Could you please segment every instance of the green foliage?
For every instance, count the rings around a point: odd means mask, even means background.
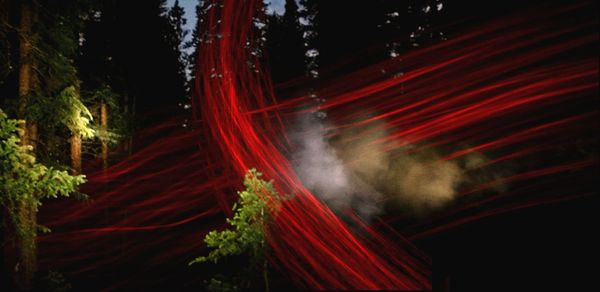
[[[36,68],[34,82],[33,95],[41,97],[53,97],[57,95],[66,87],[77,83],[77,70],[75,66],[74,59],[78,50],[78,45],[81,22],[79,15],[83,9],[81,1],[49,1],[35,1],[32,9],[36,12],[36,20],[33,25],[33,34],[22,36],[29,38],[34,48],[32,52],[33,63]]]
[[[84,139],[90,140],[98,135],[99,133],[92,123],[94,118],[91,113],[85,105],[75,86],[67,86],[54,96],[45,97],[39,96],[33,96],[29,103],[27,116],[30,120],[36,122],[39,130],[36,149],[36,155],[38,159],[47,165],[59,166],[68,163],[70,156],[69,138],[74,135],[79,135]]]
[[[45,198],[56,198],[60,196],[68,196],[72,193],[76,192],[79,185],[85,182],[85,175],[71,176],[66,172],[47,167],[35,161],[35,157],[30,154],[31,147],[27,145],[21,145],[19,136],[22,132],[22,121],[10,119],[0,109],[0,203],[9,214],[16,226],[20,236],[35,236],[37,229],[21,228],[17,212],[18,206],[32,205],[35,213],[41,204],[41,200]],[[28,230],[35,234],[22,234]]]
[[[245,190],[238,193],[239,197],[237,202],[233,205],[234,217],[226,219],[230,228],[220,231],[211,231],[205,236],[204,241],[211,250],[207,256],[200,256],[189,263],[190,265],[209,261],[216,263],[221,259],[225,257],[244,254],[250,256],[251,263],[244,268],[243,276],[247,277],[255,272],[257,267],[262,270],[265,291],[269,291],[268,266],[264,255],[266,250],[265,238],[267,225],[270,219],[277,214],[281,201],[284,197],[279,195],[275,189],[272,181],[267,182],[261,179],[262,174],[251,168],[245,175],[244,183]],[[250,288],[251,282],[241,280],[235,277],[230,279],[212,278],[206,287],[208,291],[236,291],[241,287]]]
[[[239,197],[238,202],[233,205],[234,217],[226,220],[231,228],[221,231],[211,231],[205,236],[204,240],[208,247],[214,249],[209,252],[208,256],[202,256],[195,259],[190,264],[209,261],[216,263],[220,259],[227,256],[243,254],[248,254],[256,259],[260,257],[264,254],[265,244],[265,228],[269,218],[275,214],[281,198],[273,186],[272,181],[267,182],[261,179],[262,174],[251,168],[245,176],[244,182],[245,190],[238,193]]]
[[[119,107],[118,100],[119,96],[109,87],[111,86],[101,86],[95,90],[90,93],[90,102],[98,103],[103,102],[107,104],[110,108],[117,108]]]
[[[61,104],[65,106],[61,112],[60,110],[57,114],[62,123],[69,128],[69,129],[73,134],[80,135],[84,138],[93,138],[96,132],[89,126],[92,119],[92,115],[85,105],[82,103],[81,99],[74,86],[69,86],[62,91],[58,96],[56,101],[59,105],[59,109]]]
[[[91,104],[105,103],[108,108],[110,117],[108,120],[109,123],[107,132],[101,128],[99,117],[93,125],[96,132],[96,136],[99,140],[108,142],[110,144],[116,144],[125,137],[131,135],[130,116],[122,109],[123,107],[120,103],[121,96],[114,91],[110,86],[105,85],[87,93],[86,101]]]
[[[65,127],[69,129],[72,134],[77,134],[88,139],[95,136],[95,132],[91,125],[93,118],[89,110],[83,103],[79,94],[74,86],[68,86],[59,92],[54,98],[40,97],[36,97],[31,103],[29,107],[28,117],[40,123],[43,128],[48,130]]]
[[[92,116],[78,90],[80,82],[74,58],[78,56],[83,22],[82,15],[87,9],[89,1],[57,1],[41,0],[28,3],[33,15],[32,29],[30,33],[20,34],[19,37],[28,41],[31,46],[31,50],[26,58],[19,62],[29,62],[32,68],[30,76],[28,96],[22,97],[26,100],[25,105],[25,112],[18,112],[20,117],[38,126],[38,137],[36,137],[36,157],[45,164],[60,165],[69,160],[67,143],[70,136],[78,135],[85,139],[94,138],[95,132],[91,124]]]

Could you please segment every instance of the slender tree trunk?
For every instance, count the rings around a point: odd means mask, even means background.
[[[73,174],[81,174],[82,172],[82,138],[80,134],[74,133],[71,137],[70,141],[71,147],[71,166]]]
[[[103,168],[106,169],[108,166],[108,139],[107,134],[108,136],[108,112],[107,105],[105,102],[101,102],[100,107],[100,111],[101,129],[102,133],[101,140],[101,152],[103,164]]]
[[[78,133],[73,133],[70,139],[71,149],[71,166],[73,174],[77,175],[82,173],[82,136]],[[76,84],[76,93],[79,99],[80,93],[80,89],[79,84]]]
[[[0,257],[1,270],[0,271],[0,290],[7,291],[12,288],[12,279],[9,277],[12,276],[11,270],[12,266],[10,265],[16,262],[15,255],[16,245],[13,239],[15,233],[13,229],[14,225],[11,221],[12,219],[9,213],[9,208],[3,205],[0,209],[2,222],[0,229],[2,233],[1,248],[2,246],[2,257]],[[11,11],[10,1],[6,0],[0,0],[0,26],[11,25],[11,20],[9,16],[9,11]],[[0,196],[4,196],[7,194],[0,193]],[[3,95],[1,98],[5,98]]]
[[[13,241],[15,245],[15,254],[10,258],[15,261],[7,263],[11,269],[13,283],[16,290],[26,291],[32,289],[32,281],[37,268],[37,248],[36,244],[37,212],[35,202],[28,200],[21,200],[15,211],[14,218],[11,223],[16,226],[6,227],[10,230],[15,231]],[[19,106],[19,116],[26,121],[22,138],[23,145],[31,145],[35,151],[37,136],[37,125],[32,121],[26,119],[27,107],[29,103],[29,98],[32,88],[32,46],[31,42],[32,36],[32,27],[34,15],[31,2],[27,0],[21,1],[21,17],[19,27],[19,80],[18,84]]]
[[[15,267],[16,277],[15,277],[17,289],[19,290],[28,291],[32,289],[32,284],[34,276],[37,270],[37,243],[36,238],[37,230],[37,210],[35,205],[30,201],[22,201],[22,203],[18,210],[18,222],[20,230],[18,236],[19,237],[18,244],[20,251],[20,260]]]
[[[31,87],[32,75],[31,77],[32,69],[31,42],[32,24],[32,9],[29,2],[25,0],[21,4],[21,16],[19,28],[19,58],[20,62],[19,67],[19,80],[18,84],[19,106],[19,114],[22,119],[26,119],[26,112],[28,104]],[[29,120],[26,125],[22,140],[23,144],[30,145],[33,137],[31,136],[30,127],[35,124]]]

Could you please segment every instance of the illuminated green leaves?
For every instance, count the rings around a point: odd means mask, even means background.
[[[18,136],[21,131],[22,122],[9,118],[0,109],[0,205],[7,210],[18,229],[20,225],[15,215],[19,206],[30,204],[36,208],[32,211],[37,212],[37,208],[41,205],[41,200],[45,198],[56,198],[60,196],[67,196],[77,191],[78,186],[85,182],[85,175],[71,176],[67,172],[48,167],[36,162],[34,156],[30,155],[31,146],[21,144]]]
[[[238,193],[239,197],[238,201],[233,206],[234,216],[226,221],[231,228],[221,231],[211,231],[205,236],[204,241],[211,250],[208,255],[199,257],[190,262],[190,265],[195,263],[211,261],[215,263],[223,257],[242,254],[248,254],[253,257],[259,257],[264,253],[265,243],[265,228],[271,215],[272,217],[276,211],[276,205],[282,199],[273,186],[272,181],[267,182],[261,179],[262,174],[251,168],[245,176],[244,182],[245,190]]]

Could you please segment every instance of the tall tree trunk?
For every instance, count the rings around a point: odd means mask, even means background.
[[[101,140],[101,152],[103,164],[103,168],[106,169],[108,166],[108,112],[107,105],[105,102],[101,102],[100,107],[100,111],[101,129],[102,133]]]
[[[37,270],[37,243],[36,239],[37,229],[37,209],[34,203],[30,201],[22,201],[22,203],[18,210],[18,222],[20,230],[18,236],[19,240],[17,240],[18,246],[20,250],[20,258],[15,268],[16,276],[15,274],[16,285],[18,290],[28,291],[32,289],[32,284],[35,273]]]
[[[71,148],[71,166],[73,174],[81,174],[82,170],[82,136],[77,133],[73,133],[70,140]]]
[[[7,291],[12,287],[11,270],[12,266],[10,264],[15,263],[14,257],[16,249],[14,242],[12,239],[14,232],[10,229],[14,225],[10,222],[11,218],[8,208],[5,205],[0,210],[2,223],[0,230],[2,233],[2,240],[1,244],[3,257],[0,257],[1,270],[0,271],[0,290]],[[11,11],[10,1],[6,0],[0,0],[0,26],[4,27],[11,24],[9,15],[9,11]],[[0,193],[0,196],[4,196],[5,194]],[[4,96],[0,96],[0,98],[5,98]],[[0,64],[3,66],[6,64]],[[7,36],[5,35],[1,37]]]
[[[82,137],[80,133],[73,133],[70,139],[71,149],[71,166],[73,174],[77,175],[82,173]],[[76,93],[79,99],[80,93],[80,87],[77,83],[75,87],[76,89]]]
[[[11,223],[16,226],[7,227],[7,230],[15,231],[13,235],[14,250],[15,254],[11,258],[12,262],[8,262],[8,266],[11,270],[14,289],[24,291],[31,290],[32,286],[32,281],[37,268],[37,250],[36,246],[37,210],[34,202],[30,200],[21,200],[15,211],[14,218]],[[34,121],[26,120],[26,114],[32,87],[32,46],[31,42],[32,36],[32,27],[34,15],[32,4],[29,0],[23,0],[21,3],[21,9],[19,29],[19,78],[18,85],[19,107],[19,116],[26,121],[22,138],[23,145],[31,145],[35,149],[37,138],[37,126]]]
[[[20,62],[19,67],[19,80],[18,84],[19,106],[19,114],[22,119],[25,119],[27,107],[31,90],[32,72],[31,39],[33,16],[31,4],[27,1],[23,1],[21,4],[21,16],[19,28],[19,58]],[[35,124],[31,121],[25,121],[27,122],[22,139],[23,144],[30,145],[33,140],[30,129],[31,127],[35,128]]]

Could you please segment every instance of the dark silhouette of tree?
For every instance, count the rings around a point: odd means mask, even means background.
[[[319,58],[320,53],[315,41],[318,34],[318,29],[317,16],[318,12],[316,2],[309,0],[300,0],[300,4],[302,7],[299,16],[304,20],[301,26],[302,35],[305,49],[305,57],[306,71],[308,76],[314,79],[319,77]]]
[[[172,58],[178,60],[177,65],[177,73],[179,81],[185,85],[187,85],[186,78],[187,59],[182,52],[185,44],[184,43],[185,38],[189,32],[184,27],[187,21],[184,17],[185,11],[179,4],[179,0],[176,0],[173,6],[169,11],[167,15],[168,19],[170,33],[167,34],[169,43],[172,53]],[[186,89],[182,92],[174,92],[182,100],[187,94],[188,90]]]
[[[194,28],[191,33],[191,38],[183,46],[184,50],[189,51],[189,54],[186,56],[187,60],[187,69],[190,73],[190,77],[187,84],[187,88],[188,92],[187,96],[188,100],[186,100],[184,104],[184,108],[189,108],[191,104],[191,99],[193,99],[195,94],[195,74],[198,64],[199,45],[202,40],[202,26],[207,8],[209,4],[209,1],[199,0],[195,7],[195,11],[197,22]]]
[[[268,17],[267,40],[267,46],[272,77],[275,82],[280,82],[288,80],[292,78],[302,76],[306,70],[304,56],[306,50],[304,44],[300,22],[299,8],[295,0],[286,0],[285,8],[285,12],[283,16],[272,15]]]
[[[381,23],[383,18],[382,7],[384,0],[363,1],[345,1],[342,3],[336,1],[318,0],[306,0],[304,4],[306,7],[316,12],[313,22],[316,27],[317,34],[314,40],[315,45],[318,49],[320,54],[320,62],[323,67],[328,67],[334,64],[350,61],[349,58],[356,60],[359,59],[361,63],[366,63],[381,56],[371,54],[361,54],[360,57],[356,56],[360,51],[372,46],[378,46],[381,39],[381,33],[377,25]]]
[[[119,93],[131,97],[133,106],[132,113],[141,112],[146,113],[167,107],[174,106],[185,96],[185,80],[181,73],[181,61],[179,57],[179,53],[175,53],[179,46],[174,48],[175,31],[169,23],[164,0],[132,1],[125,1],[107,0],[101,18],[105,24],[111,52],[110,60],[120,72],[121,78],[115,88]],[[148,120],[138,115],[137,120]]]

